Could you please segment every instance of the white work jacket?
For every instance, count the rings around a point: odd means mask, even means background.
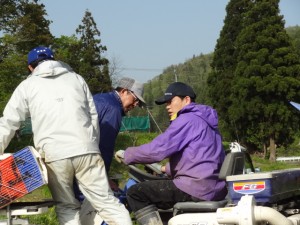
[[[21,124],[27,117],[31,117],[35,148],[39,151],[44,153],[46,162],[54,161],[80,155],[91,153],[99,153],[98,145],[99,139],[99,131],[98,118],[92,96],[86,83],[82,77],[74,72],[71,67],[64,63],[59,61],[48,60],[43,62],[34,69],[33,73],[16,88],[4,110],[3,115],[0,119],[0,151],[1,155],[15,134],[15,131],[19,129]]]

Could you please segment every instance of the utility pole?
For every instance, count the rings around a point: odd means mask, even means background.
[[[176,69],[175,67],[174,70],[175,82],[177,82],[177,78]]]

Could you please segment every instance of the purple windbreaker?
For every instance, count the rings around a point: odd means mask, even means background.
[[[132,164],[136,163],[147,164],[161,161],[166,158],[170,158],[166,166],[166,173],[171,176],[176,187],[185,192],[197,198],[204,200],[219,200],[224,198],[227,192],[225,182],[217,178],[225,155],[222,144],[222,139],[218,129],[218,121],[217,112],[209,106],[191,103],[179,111],[177,117],[164,132],[151,141],[150,143],[135,147],[130,147],[125,150],[124,160],[126,164]]]

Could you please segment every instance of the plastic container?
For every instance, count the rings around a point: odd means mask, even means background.
[[[139,224],[146,225],[158,225],[163,224],[162,222],[159,214],[156,207],[154,205],[150,205],[146,207],[135,212],[135,216],[139,223]]]
[[[47,184],[47,173],[45,165],[42,160],[38,152],[32,147],[28,146],[20,150],[4,159],[0,161],[0,209],[17,199],[20,198],[38,188],[46,184]]]
[[[243,195],[253,195],[257,203],[272,203],[277,202],[284,199],[295,197],[300,195],[300,171],[299,167],[294,169],[279,170],[268,172],[263,172],[248,174],[230,176],[226,177],[228,183],[228,187],[231,200],[235,203],[239,201]]]

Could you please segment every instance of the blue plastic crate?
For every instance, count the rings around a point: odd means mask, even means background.
[[[229,194],[232,201],[236,203],[240,200],[242,196],[247,195],[253,195],[255,199],[257,204],[273,203],[288,198],[292,198],[296,196],[300,195],[300,168],[296,168],[292,169],[279,170],[268,172],[263,172],[248,174],[228,176],[226,179],[228,183]]]
[[[37,151],[32,147],[28,146],[4,159],[0,161],[0,208],[1,208],[9,204],[16,199],[20,198],[47,183],[47,173],[45,165]]]
[[[46,182],[43,176],[39,163],[36,158],[33,154],[29,147],[27,147],[19,151],[14,154],[14,159],[18,169],[25,184],[28,192],[31,192],[39,187],[40,187],[46,183]]]

